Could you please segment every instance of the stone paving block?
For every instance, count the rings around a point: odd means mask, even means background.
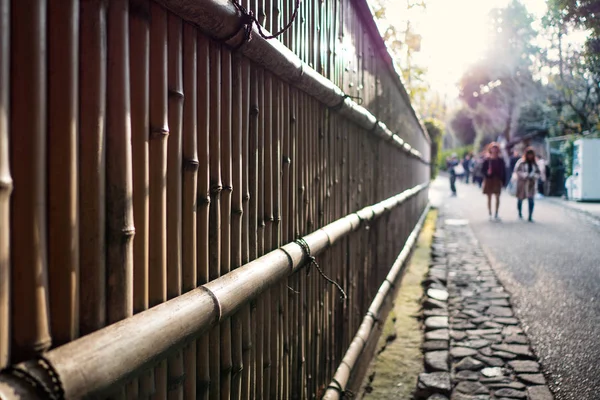
[[[447,309],[447,304],[444,302],[430,298],[428,298],[423,304],[424,309],[434,309],[438,308],[443,309]]]
[[[489,357],[479,354],[475,356],[476,359],[491,367],[501,367],[505,364],[503,360],[499,358],[495,357]]]
[[[503,389],[501,388],[511,389],[522,390],[526,388],[526,385],[522,383],[514,381],[510,381],[512,382],[502,382],[486,383],[486,384],[489,388],[496,389]]]
[[[457,386],[453,389],[461,393],[473,395],[485,394],[489,394],[489,389],[482,384],[476,381],[462,381],[455,385]]]
[[[428,289],[426,293],[428,297],[432,298],[432,299],[440,301],[446,301],[448,298],[448,293],[446,290],[434,289]]]
[[[450,350],[450,355],[454,358],[463,358],[469,356],[473,356],[477,354],[478,354],[477,350],[467,347],[452,347]]]
[[[496,367],[487,367],[489,368],[485,368],[480,371],[482,375],[489,378],[492,377],[503,376],[504,372],[502,368]]]
[[[505,325],[518,325],[519,323],[518,319],[517,319],[513,317],[495,317],[493,321],[500,324]]]
[[[453,339],[458,341],[462,340],[467,337],[467,334],[465,332],[461,331],[450,331],[450,335],[452,338]]]
[[[430,352],[426,352],[424,357],[425,361],[426,370],[433,372],[438,371],[449,371],[448,351],[432,351]]]
[[[424,351],[443,350],[447,350],[449,347],[449,342],[445,340],[428,340],[423,343],[421,347]]]
[[[466,370],[476,371],[481,369],[484,368],[484,364],[482,362],[475,359],[471,357],[466,357],[456,364],[454,366],[457,371]]]
[[[527,398],[527,396],[526,392],[514,389],[503,388],[495,391],[494,394],[497,397],[507,397],[515,399],[523,399]]]
[[[445,396],[441,394],[434,394],[427,398],[427,400],[449,400],[448,397]]]
[[[539,372],[539,363],[535,361],[525,360],[515,360],[508,363],[513,370],[518,373],[524,373]]]
[[[486,312],[486,314],[495,315],[493,316],[502,317],[511,317],[514,315],[513,314],[512,310],[508,307],[491,306]]]
[[[437,393],[442,394],[449,394],[451,389],[450,375],[446,372],[435,372],[433,373],[423,373],[419,374],[417,385],[417,395],[420,397],[426,397]]]
[[[436,316],[432,317],[430,317],[426,318],[425,322],[425,326],[426,330],[433,330],[437,329],[448,328],[448,317]]]
[[[463,370],[464,371],[460,371],[455,374],[455,378],[461,380],[470,380],[475,381],[479,380],[480,376],[480,374],[479,373],[475,371]]]
[[[530,356],[531,354],[529,347],[530,346],[524,345],[518,345],[498,344],[494,344],[496,345],[492,345],[492,349],[495,350],[510,353],[517,355]]]
[[[553,400],[554,398],[547,386],[532,386],[527,389],[527,395],[529,400]]]
[[[546,383],[545,379],[543,375],[544,374],[521,374],[517,377],[526,384],[545,385]]]
[[[425,340],[449,340],[449,334],[448,329],[437,329],[439,330],[434,330],[426,332],[425,335]]]

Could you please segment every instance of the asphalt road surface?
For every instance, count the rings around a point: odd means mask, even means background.
[[[542,364],[549,385],[557,400],[600,400],[600,222],[555,204],[541,200],[536,201],[534,216],[535,224],[517,220],[516,198],[504,193],[501,198],[500,215],[502,222],[490,222],[487,215],[486,198],[475,185],[457,184],[458,196],[450,197],[448,177],[439,177],[430,187],[430,196],[433,204],[442,207],[448,217],[467,219],[487,254],[499,279],[512,296],[512,304],[532,343],[534,350]],[[527,205],[525,201],[523,215],[527,215]]]

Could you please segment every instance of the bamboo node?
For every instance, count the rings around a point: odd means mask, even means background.
[[[186,374],[184,373],[178,376],[173,376],[169,377],[167,384],[167,391],[172,391],[176,390],[180,387],[181,387],[183,383],[186,378]]]
[[[200,196],[202,195],[198,196],[198,204],[201,205],[210,205],[211,202],[210,197],[206,196]]]
[[[228,185],[222,187],[222,191],[227,192],[231,192],[229,193],[233,192],[233,187]]]
[[[184,94],[182,91],[175,89],[169,89],[168,92],[168,97],[172,98],[183,99],[184,99]]]
[[[37,366],[44,372],[45,376],[39,377],[32,373],[24,369],[17,366],[10,366],[3,371],[3,373],[7,373],[27,383],[41,398],[45,398],[51,400],[65,400],[65,393],[61,381],[57,372],[48,360],[42,356],[39,356],[35,362],[34,368],[38,370]]]
[[[199,161],[196,159],[188,159],[183,161],[183,170],[185,171],[194,172],[198,171],[199,167]]]
[[[165,127],[151,127],[150,132],[150,137],[151,139],[162,138],[166,138],[169,134],[169,129]]]

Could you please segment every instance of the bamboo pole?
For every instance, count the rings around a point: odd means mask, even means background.
[[[248,153],[248,175],[247,182],[249,190],[249,243],[248,247],[249,253],[249,261],[258,258],[258,157],[259,113],[260,111],[258,69],[252,65],[250,72],[250,109],[249,132]],[[251,351],[250,398],[255,398],[258,389],[262,384],[258,379],[258,373],[259,367],[257,358],[258,354],[257,315],[258,308],[257,301],[252,301],[250,305],[251,337]]]
[[[210,189],[209,132],[210,96],[210,72],[209,60],[210,56],[208,39],[200,34],[197,39],[198,63],[197,85],[198,105],[197,117],[198,121],[198,132],[197,136],[199,157],[198,184],[198,217],[197,221],[198,239],[198,285],[204,284],[209,281],[209,222],[210,200]],[[207,333],[199,339],[197,346],[197,399],[208,399],[210,381],[209,346],[209,337]]]
[[[252,158],[250,154],[250,113],[251,108],[250,85],[250,65],[246,60],[242,60],[242,109],[241,113],[242,119],[242,153],[241,157],[242,161],[242,207],[243,211],[242,218],[242,265],[250,261],[250,244],[249,240],[250,224],[250,197],[249,166]],[[250,398],[252,370],[252,334],[250,316],[250,312],[251,305],[248,304],[243,307],[241,312],[242,316],[243,331],[242,346],[243,359],[242,386],[241,394],[243,399]]]
[[[257,255],[261,256],[265,254],[264,247],[264,235],[265,227],[264,216],[265,204],[264,159],[265,105],[264,96],[265,81],[263,70],[258,70],[258,109],[260,110],[258,114],[257,149],[258,162],[257,167],[257,220]],[[256,376],[255,384],[256,386],[256,399],[263,399],[264,387],[264,336],[265,334],[264,295],[257,299],[256,314]]]
[[[233,186],[232,181],[232,65],[231,52],[227,49],[222,49],[221,56],[221,101],[221,141],[220,145],[221,159],[221,174],[222,190],[220,199],[221,215],[221,254],[219,276],[230,272],[231,268],[231,211]],[[227,319],[222,322],[220,327],[221,333],[220,345],[221,359],[221,399],[229,399],[231,395],[232,351],[231,320]]]
[[[11,274],[11,297],[10,301],[12,326],[10,335],[12,343],[11,362],[19,361],[32,356],[49,348],[51,344],[49,326],[48,301],[46,207],[46,80],[46,2],[42,0],[13,2],[11,11],[10,54],[11,71],[19,71],[19,79],[11,80],[10,111],[10,157],[13,161],[13,178],[15,186],[11,203],[11,239],[10,243],[11,263],[20,267]]]
[[[272,77],[270,73],[265,72],[264,77],[264,98],[262,120],[264,125],[263,136],[264,143],[263,150],[263,162],[259,164],[263,166],[262,171],[264,171],[263,185],[264,191],[264,209],[263,213],[264,227],[264,253],[272,250],[273,208],[273,175],[272,152],[273,148],[272,141],[273,128],[272,123],[273,104],[272,91]],[[274,338],[274,333],[272,323],[272,290],[268,290],[263,297],[263,302],[264,306],[263,311],[264,332],[263,359],[264,376],[263,385],[263,396],[266,400],[271,398],[271,381],[273,368],[272,367],[272,349],[271,344]]]
[[[136,229],[136,238],[134,242],[134,312],[138,313],[148,308],[148,269],[149,235],[148,229],[149,211],[149,61],[149,47],[150,13],[148,0],[131,0],[130,21],[130,45],[131,112],[133,172],[133,192],[134,218]]]
[[[221,171],[221,91],[221,45],[211,41],[209,46],[210,52],[210,103],[211,103],[209,124],[210,130],[209,144],[210,152],[210,197],[212,205],[209,216],[209,282],[220,277],[221,255],[221,213],[220,200],[222,188]],[[210,342],[209,350],[210,368],[210,385],[209,392],[211,400],[220,399],[220,376],[221,372],[220,365],[220,327],[215,325],[210,332],[209,338]]]
[[[196,287],[198,282],[197,265],[197,181],[199,164],[197,142],[197,131],[198,127],[197,118],[197,34],[196,29],[192,24],[184,23],[183,28],[183,91],[185,98],[183,112],[182,153],[183,170],[182,197],[182,292],[186,293]],[[196,399],[197,343],[193,340],[184,352],[185,380],[184,399]]]
[[[48,10],[48,141],[53,144],[48,148],[48,259],[51,326],[53,345],[60,345],[68,342],[79,336],[79,245],[78,194],[78,120],[77,116],[78,82],[78,46],[79,4],[77,0],[69,0],[58,3],[50,1]]]
[[[148,309],[149,301],[149,267],[148,263],[149,249],[149,94],[149,56],[150,6],[148,0],[130,0],[129,21],[130,25],[129,36],[130,47],[131,117],[134,221],[136,229],[136,238],[133,244],[134,257],[133,290],[133,312],[137,313]],[[148,399],[155,390],[154,371],[151,370],[141,376],[137,383],[133,382],[131,386],[132,396],[135,397],[135,385],[138,389],[138,396]]]
[[[151,22],[150,29],[150,105],[149,178],[149,306],[153,307],[167,300],[167,220],[166,216],[167,208],[166,202],[167,194],[166,188],[167,182],[167,139],[169,134],[167,96],[167,13],[163,8],[152,1],[150,7]],[[161,400],[167,397],[167,362],[163,359],[155,369],[155,378],[156,390],[152,398],[157,400]]]
[[[10,296],[10,198],[13,187],[9,161],[9,101],[10,79],[9,70],[10,66],[9,59],[9,32],[10,28],[9,11],[9,0],[0,0],[0,89],[0,126],[0,369],[8,365],[9,358],[10,306],[9,300]]]
[[[243,198],[242,169],[243,155],[242,150],[244,118],[243,107],[244,102],[243,91],[243,62],[240,56],[234,56],[232,68],[232,109],[231,116],[232,126],[231,130],[232,138],[231,152],[232,156],[232,185],[233,189],[231,201],[231,270],[238,269],[242,264],[242,232]],[[232,316],[231,329],[232,380],[231,389],[231,399],[242,399],[242,372],[244,368],[243,357],[243,337],[244,309]]]
[[[79,127],[81,134],[79,140],[79,184],[80,228],[79,234],[80,252],[79,264],[86,267],[80,269],[80,333],[84,335],[92,332],[106,325],[106,268],[105,259],[106,253],[105,222],[105,170],[106,166],[105,143],[106,103],[106,65],[107,61],[106,44],[106,2],[82,1],[80,7],[80,17],[87,22],[80,24],[79,50],[81,54],[79,61]]]
[[[182,292],[182,253],[182,126],[184,95],[183,91],[182,62],[182,19],[170,13],[167,20],[168,30],[168,51],[167,58],[169,142],[167,148],[167,174],[166,178],[167,204],[166,216],[167,220],[167,300],[179,296]],[[178,352],[169,358],[167,369],[167,381],[168,399],[183,399],[183,382],[185,378],[182,352]]]

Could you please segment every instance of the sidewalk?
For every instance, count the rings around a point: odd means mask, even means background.
[[[433,259],[428,278],[424,281],[427,295],[424,303],[425,329],[425,341],[423,345],[426,373],[420,374],[416,393],[418,399],[453,400],[515,399],[546,400],[553,399],[538,361],[529,344],[529,340],[513,312],[510,302],[510,297],[496,277],[467,220],[447,219],[441,214],[432,247]]]
[[[600,221],[600,202],[582,202],[570,201],[563,198],[553,197],[546,197],[540,201],[547,202],[561,206],[580,213]]]

